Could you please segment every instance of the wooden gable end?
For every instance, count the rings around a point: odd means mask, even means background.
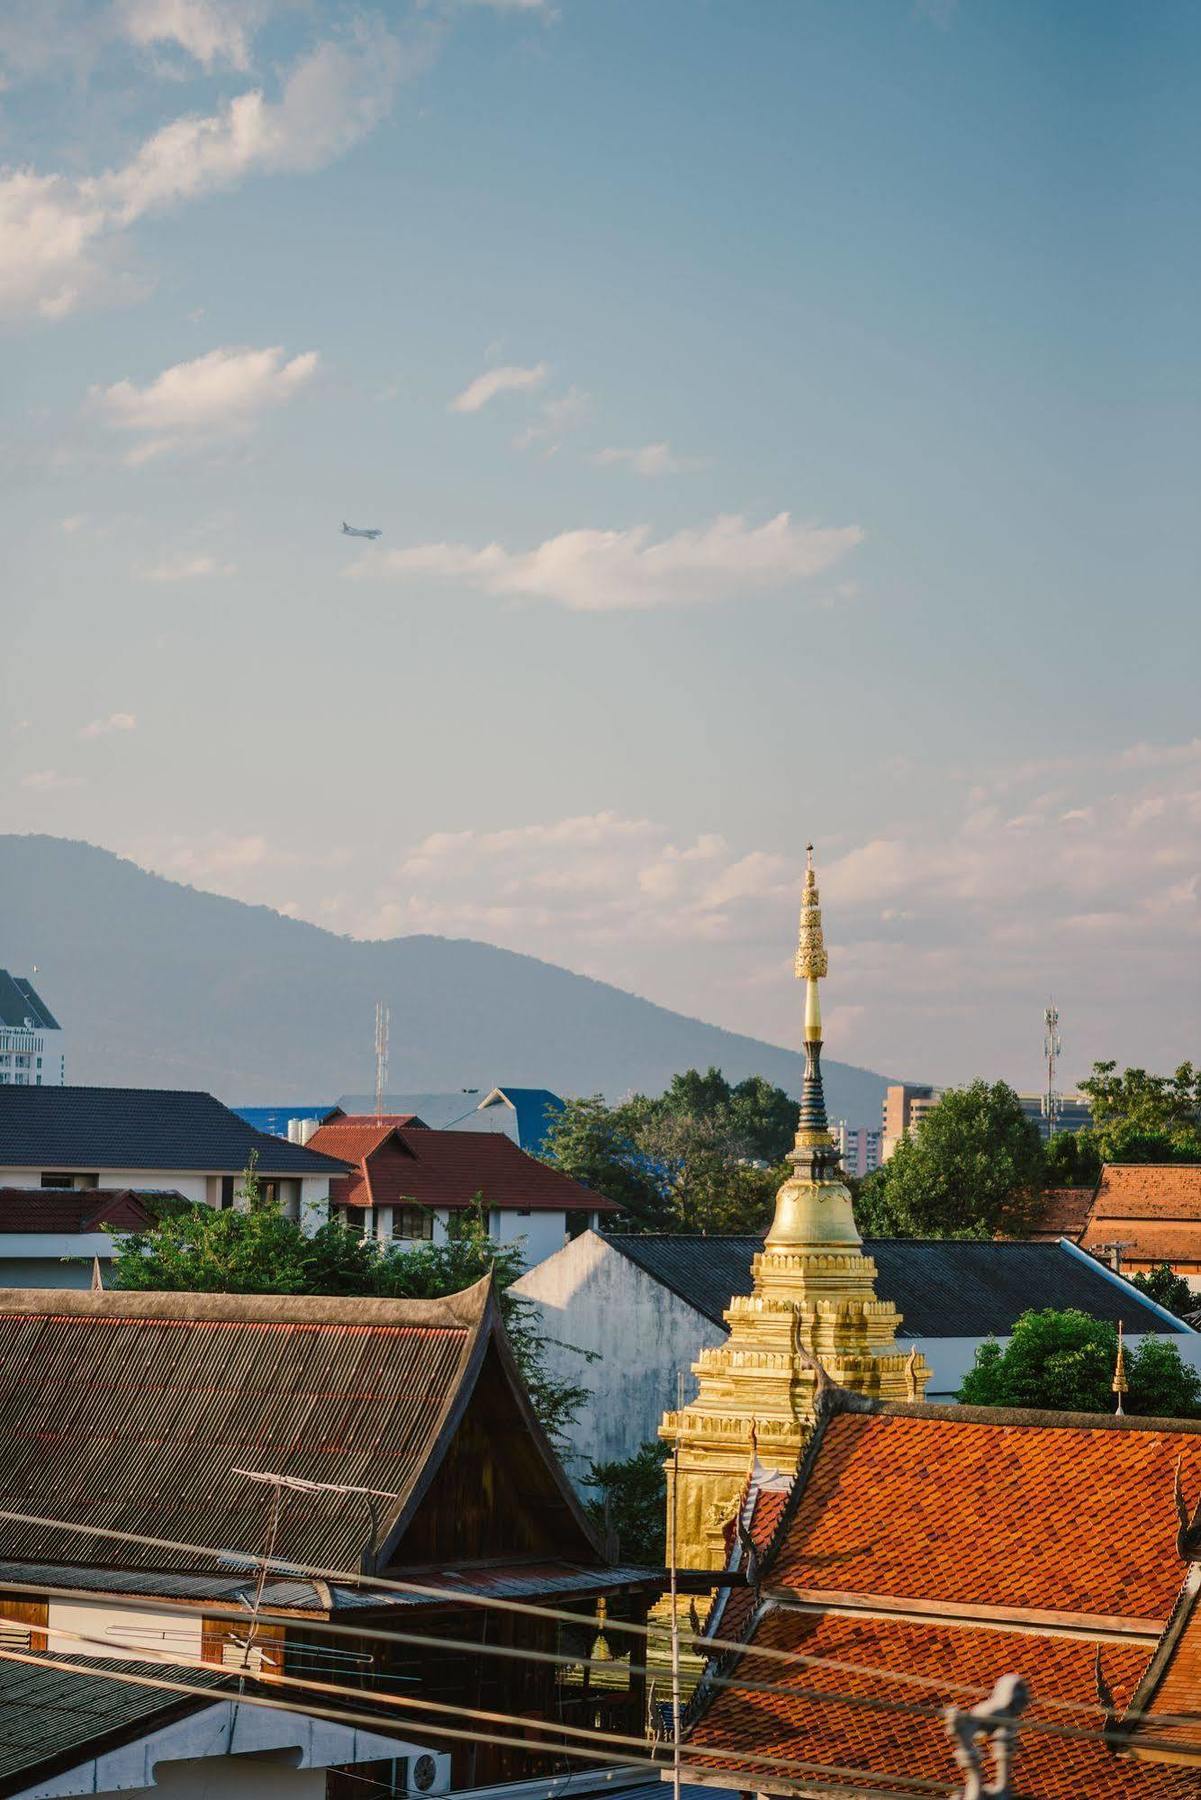
[[[440,1464],[387,1559],[391,1568],[482,1558],[556,1557],[591,1563],[602,1559],[552,1449],[517,1397],[510,1372],[494,1338],[489,1344],[477,1381]]]

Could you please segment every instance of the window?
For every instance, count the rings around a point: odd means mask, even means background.
[[[394,1239],[431,1241],[433,1236],[433,1213],[421,1206],[401,1206],[394,1208],[392,1218],[392,1235]]]
[[[75,1185],[75,1177],[69,1173],[60,1173],[44,1172],[40,1179],[40,1187],[44,1190],[73,1190]]]

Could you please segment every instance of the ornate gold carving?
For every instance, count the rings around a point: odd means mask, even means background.
[[[820,900],[812,857],[813,845],[807,846],[807,863],[802,896],[795,967],[797,979],[823,978],[828,974],[828,959],[824,944]]]

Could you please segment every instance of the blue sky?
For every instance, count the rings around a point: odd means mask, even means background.
[[[1197,192],[1201,18],[1194,6],[911,0],[438,0],[373,8],[247,0],[57,0],[37,10],[0,7],[0,305],[6,373],[0,427],[8,526],[4,828],[83,836],[169,874],[365,936],[421,929],[482,937],[613,980],[681,1009],[785,1042],[797,1036],[789,954],[804,840],[817,840],[832,951],[830,1053],[917,1077],[1037,1079],[1040,1008],[1055,992],[1074,1077],[1097,1055],[1174,1065],[1196,1042],[1201,765],[1197,700]],[[383,528],[378,544],[341,538],[341,519]]]

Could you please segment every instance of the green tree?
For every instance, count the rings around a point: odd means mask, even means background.
[[[1093,1130],[1101,1137],[1126,1126],[1153,1135],[1162,1133],[1171,1138],[1196,1135],[1201,1117],[1201,1070],[1184,1061],[1171,1076],[1152,1075],[1140,1068],[1128,1068],[1118,1075],[1116,1061],[1095,1062],[1091,1076],[1079,1085],[1091,1103]]]
[[[1117,1327],[1078,1311],[1048,1309],[1028,1312],[1019,1319],[1007,1347],[991,1339],[977,1349],[975,1366],[966,1376],[957,1398],[965,1404],[1112,1414],[1117,1400],[1112,1389],[1117,1351]],[[1201,1375],[1183,1363],[1170,1337],[1148,1337],[1125,1357],[1128,1391],[1122,1398],[1127,1413],[1166,1418],[1201,1418]]]
[[[559,1379],[550,1372],[548,1353],[553,1340],[541,1330],[538,1307],[510,1289],[524,1267],[521,1243],[497,1244],[488,1238],[482,1200],[456,1217],[449,1240],[406,1248],[365,1239],[338,1221],[330,1221],[310,1237],[262,1199],[252,1168],[242,1182],[248,1210],[214,1210],[202,1205],[158,1222],[152,1229],[119,1237],[112,1273],[116,1288],[231,1293],[430,1298],[460,1291],[492,1272],[506,1329],[534,1407],[546,1431],[560,1442],[589,1392],[581,1383]],[[588,1357],[580,1351],[582,1371]]]
[[[866,1236],[988,1238],[1000,1231],[1019,1236],[1039,1210],[1044,1182],[1044,1154],[1037,1126],[1024,1115],[1017,1094],[1007,1084],[976,1081],[966,1088],[949,1090],[913,1135],[902,1139],[889,1161],[860,1184],[857,1219]]]
[[[591,1464],[583,1484],[598,1490],[598,1498],[586,1501],[586,1510],[602,1532],[616,1531],[620,1558],[648,1566],[663,1566],[666,1553],[666,1487],[664,1446],[651,1439],[627,1460]]]
[[[1048,1187],[1093,1187],[1100,1176],[1101,1159],[1094,1134],[1086,1130],[1055,1133],[1047,1143],[1045,1155],[1045,1180]]]
[[[634,1106],[611,1107],[599,1096],[570,1099],[549,1123],[541,1151],[541,1158],[593,1191],[615,1202],[631,1220],[653,1229],[660,1210],[660,1189],[634,1139],[637,1123]]]
[[[1130,1278],[1133,1285],[1150,1298],[1177,1316],[1182,1318],[1198,1310],[1199,1301],[1187,1281],[1176,1273],[1168,1263],[1160,1263],[1147,1272],[1137,1272]]]

